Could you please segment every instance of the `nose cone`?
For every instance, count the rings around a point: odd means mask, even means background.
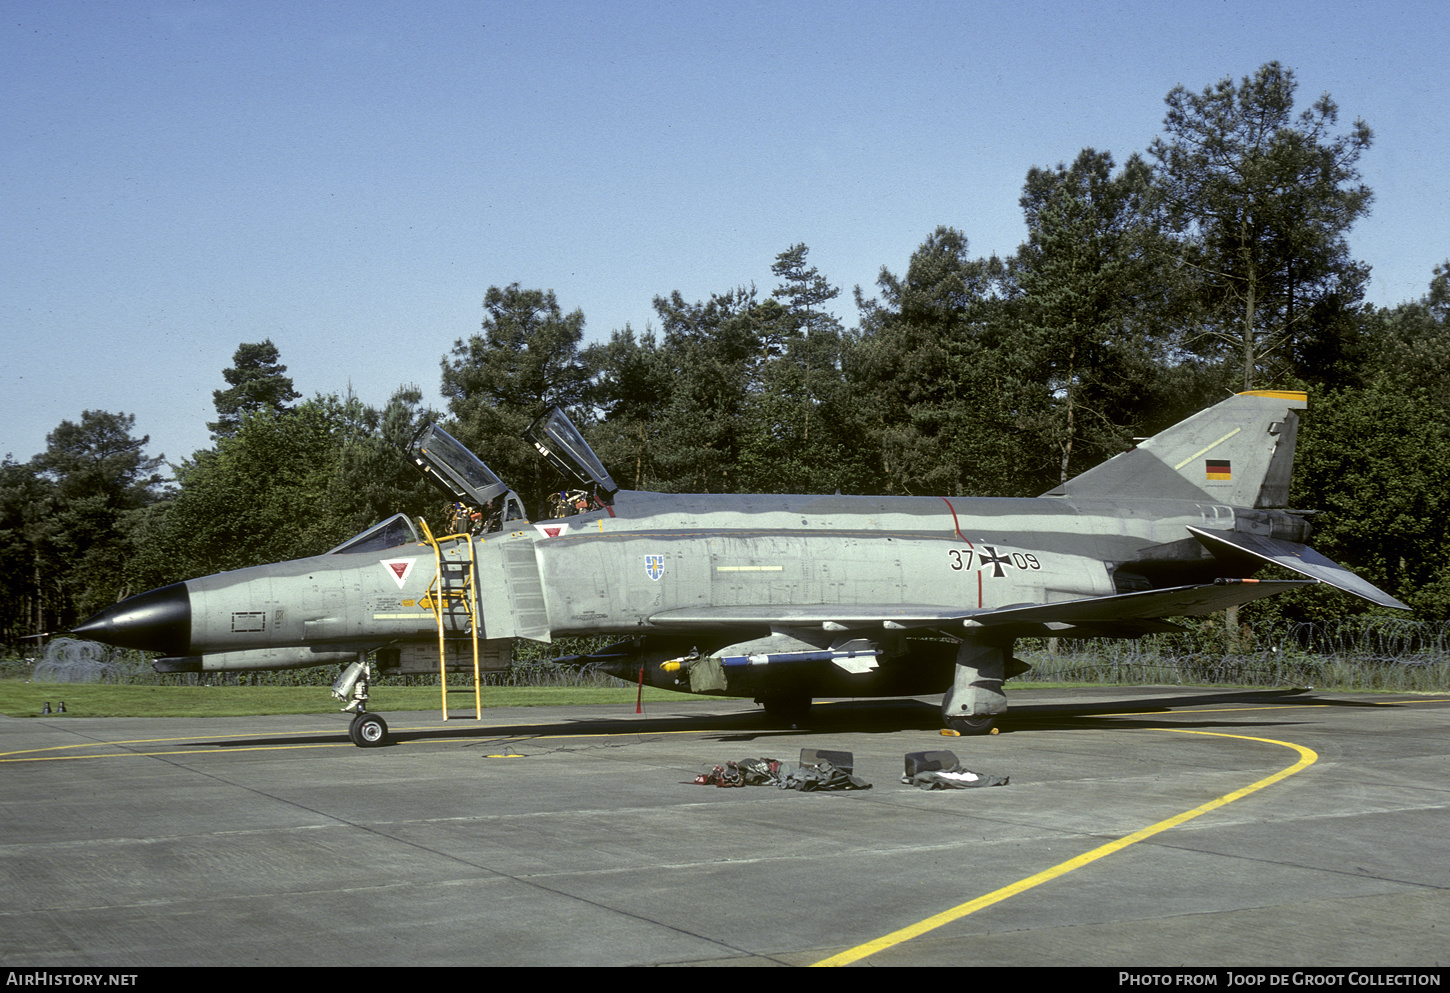
[[[184,583],[178,583],[129,598],[106,608],[73,629],[74,634],[116,646],[162,652],[169,656],[185,656],[190,654],[191,624],[191,607],[189,594]]]

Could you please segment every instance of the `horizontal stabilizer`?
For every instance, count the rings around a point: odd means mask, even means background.
[[[1354,594],[1381,606],[1409,610],[1409,606],[1305,545],[1285,540],[1239,532],[1210,531],[1189,527],[1189,531],[1211,551],[1220,550],[1243,552]]]

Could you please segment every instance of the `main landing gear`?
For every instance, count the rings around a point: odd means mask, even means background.
[[[807,717],[812,707],[812,697],[807,693],[796,691],[766,693],[755,701],[763,706],[767,717],[772,722],[793,725],[803,722]]]
[[[948,729],[963,737],[989,735],[995,732],[996,718],[994,714],[984,716],[962,716],[946,718],[945,723]]]
[[[997,641],[968,637],[959,644],[953,682],[943,699],[941,709],[942,719],[947,729],[961,736],[979,736],[993,733],[998,715],[1007,710],[1007,699],[1001,686],[1007,676],[1022,671],[1026,667],[1011,658],[1012,640]]]

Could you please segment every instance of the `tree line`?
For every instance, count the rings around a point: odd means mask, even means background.
[[[165,484],[130,415],[93,411],[59,425],[33,460],[0,464],[0,639],[12,644],[68,625],[121,596],[219,570],[318,553],[398,510],[442,522],[441,505],[401,453],[421,421],[436,416],[541,513],[547,493],[564,485],[520,437],[529,420],[551,404],[567,409],[624,488],[685,492],[816,492],[1027,496],[1039,494],[1236,390],[1268,388],[1309,390],[1291,505],[1317,511],[1315,546],[1411,604],[1422,618],[1450,617],[1450,569],[1444,561],[1450,470],[1450,261],[1433,270],[1425,296],[1387,309],[1363,302],[1369,267],[1351,256],[1346,235],[1373,203],[1357,167],[1374,136],[1362,120],[1342,128],[1328,94],[1296,114],[1293,71],[1271,62],[1247,77],[1169,93],[1162,135],[1120,164],[1109,152],[1084,148],[1072,161],[1028,170],[1020,199],[1029,237],[1007,258],[973,256],[965,233],[945,225],[930,233],[897,273],[883,266],[874,289],[853,288],[859,323],[846,328],[832,310],[842,291],[810,263],[806,244],[789,245],[773,259],[774,287],[726,286],[705,301],[660,294],[643,332],[628,325],[586,346],[582,310],[564,311],[553,292],[514,285],[488,288],[481,331],[456,341],[440,365],[447,416],[425,409],[419,389],[405,385],[380,409],[348,396],[298,397],[273,342],[242,343],[214,396],[213,446],[173,466],[174,484]],[[1254,608],[1297,616],[1350,613],[1362,605],[1312,589]]]

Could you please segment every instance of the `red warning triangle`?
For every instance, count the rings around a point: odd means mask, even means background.
[[[417,558],[406,558],[404,559],[383,560],[381,564],[387,569],[399,588],[403,588],[405,582]]]

